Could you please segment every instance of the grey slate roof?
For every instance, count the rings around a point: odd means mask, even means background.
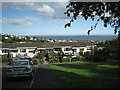
[[[56,47],[67,46],[78,47],[82,47],[91,45],[92,44],[88,41],[82,41],[78,42],[63,42],[55,43],[47,42],[33,43],[2,43],[2,48],[11,48],[24,47],[31,47],[44,48]]]

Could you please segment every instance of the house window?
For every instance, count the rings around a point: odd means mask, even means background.
[[[85,49],[83,48],[84,49],[80,49],[80,53],[81,52]]]
[[[8,50],[2,50],[2,53],[8,53]]]
[[[20,52],[26,52],[26,49],[20,49]]]
[[[72,49],[73,53],[74,52],[78,51],[76,49]]]
[[[65,53],[65,55],[68,55],[68,53]]]
[[[68,48],[65,48],[64,51],[70,51],[72,49]]]
[[[92,50],[89,48],[87,48],[87,50]]]
[[[15,52],[14,53],[18,51],[16,50],[11,50],[11,52]]]
[[[60,51],[60,48],[54,48],[55,51]]]
[[[33,50],[28,51],[31,53],[32,53],[35,51]]]

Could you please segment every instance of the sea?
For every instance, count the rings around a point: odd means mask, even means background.
[[[38,35],[34,35],[36,36],[32,35],[28,37],[35,37],[45,39],[49,39],[62,40],[70,40],[77,41],[75,40],[82,41],[88,41],[92,40],[97,41],[112,40],[117,38],[119,36],[115,35],[58,35],[54,36],[56,35],[50,36],[51,35],[44,36],[40,35],[42,36]]]

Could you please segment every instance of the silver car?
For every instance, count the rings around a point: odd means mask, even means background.
[[[23,60],[16,60],[11,63],[7,70],[7,74],[6,72],[8,79],[12,77],[31,77],[32,79],[34,72],[35,69],[34,66],[29,60],[25,59]]]
[[[33,63],[32,59],[28,56],[23,56],[18,58],[20,58],[20,60],[29,59],[27,60],[31,61],[32,65]]]

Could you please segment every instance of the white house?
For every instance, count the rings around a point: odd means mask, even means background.
[[[62,50],[62,51],[64,54],[65,55],[72,55],[73,51],[72,52],[72,47],[70,46],[59,46],[57,47],[53,47],[55,53],[57,53]]]
[[[74,56],[78,56],[80,51],[80,48],[78,47],[72,47],[73,54]]]
[[[9,51],[12,56],[13,57],[17,57],[18,53],[18,52],[17,48],[11,48],[13,49],[9,49]]]
[[[32,38],[30,38],[30,40],[35,40]]]
[[[84,55],[86,53],[91,53],[91,52],[90,48],[86,46],[87,47],[72,47],[74,57],[75,56],[77,56],[81,54],[82,55]]]
[[[16,48],[18,49],[18,55],[22,56],[26,55],[30,57],[34,57],[35,53],[35,49],[38,47],[20,47]]]
[[[62,50],[62,51],[65,55],[69,55],[76,56],[80,54],[80,52],[83,56],[86,52],[90,52],[89,53],[91,52],[90,47],[90,43],[86,42],[68,42],[70,43],[62,42],[55,43],[47,42],[43,42],[39,43],[2,43],[2,48],[0,48],[0,55],[4,55],[9,53],[8,52],[13,55],[11,56],[13,57],[18,56],[22,56],[26,55],[32,57],[33,57],[37,54],[36,53],[40,52],[45,51],[45,54],[47,50],[49,54],[50,50],[54,49],[54,52],[57,53],[61,50]]]
[[[72,55],[73,51],[72,52],[72,47],[70,46],[63,46],[61,47],[64,54],[67,55]]]
[[[55,53],[58,53],[61,49],[61,47],[53,47]]]
[[[5,37],[5,39],[8,39],[8,37]]]
[[[9,50],[9,48],[0,48],[0,55],[4,55],[8,54]]]

